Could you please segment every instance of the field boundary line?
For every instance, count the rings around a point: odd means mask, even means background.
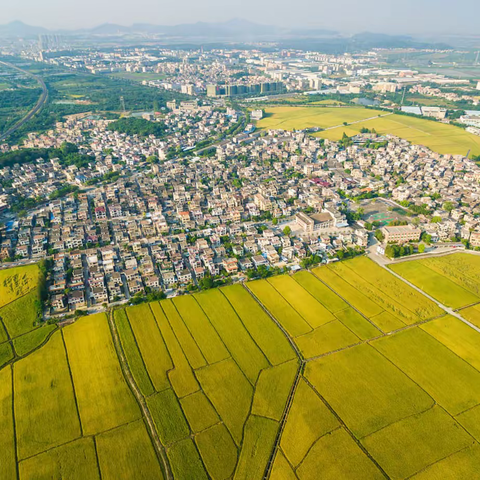
[[[292,338],[288,334],[284,328],[265,307],[251,290],[242,281],[242,285],[246,290],[282,332],[292,347],[297,357],[297,361],[299,361],[299,365],[295,379],[286,402],[285,409],[279,422],[279,426],[273,448],[264,473],[263,479],[269,478],[276,454],[280,444],[282,434],[286,424],[289,412],[293,403],[294,395],[299,382],[302,375],[301,374],[305,364],[305,360],[303,356]],[[252,405],[253,403],[253,397],[252,399]]]
[[[302,459],[295,468],[287,459],[287,460],[296,475],[296,472],[304,462],[311,451],[316,444],[323,438],[327,435],[331,434],[339,430],[343,430],[342,424],[341,426],[340,423],[337,427],[319,436],[312,444],[308,449]],[[318,396],[315,391],[314,394]]]
[[[93,436],[93,441],[94,447],[98,470],[100,480],[102,480],[102,475],[98,453],[98,448],[97,443],[96,436]]]
[[[14,442],[16,470],[17,479],[20,479],[19,467],[20,459],[19,461],[17,430],[16,424],[15,407],[15,389],[14,374],[14,370],[13,365],[9,365],[11,376],[12,400],[12,421],[14,438]]]
[[[233,311],[242,326],[245,330],[252,341],[263,355],[270,367],[272,367],[276,366],[271,363],[270,360],[252,335],[248,328],[247,327],[244,323],[239,314],[234,307],[226,295],[223,293],[222,288],[218,288],[219,291],[222,295],[225,300]],[[259,373],[260,376],[261,371],[265,370],[266,369],[261,369]],[[281,363],[285,363],[287,362],[283,362]],[[258,377],[257,380],[258,382]]]
[[[142,412],[154,447],[158,458],[162,461],[164,471],[166,479],[169,480],[173,479],[173,478],[163,445],[161,443],[158,434],[155,429],[153,420],[147,404],[136,383],[131,372],[121,345],[117,330],[113,318],[113,308],[108,313],[108,320],[113,340],[123,375],[135,398]]]
[[[77,412],[77,416],[79,421],[81,437],[84,435],[84,430],[81,417],[75,385],[69,359],[67,346],[65,340],[64,336],[63,331],[60,331],[60,335],[61,335],[65,353],[66,360],[73,391],[75,402]]]
[[[153,395],[157,392],[154,385],[149,372],[146,365],[141,351],[139,346],[129,318],[125,308],[124,311],[125,317],[131,332],[134,343],[139,355],[146,374],[149,381],[152,387],[153,393],[149,395],[145,395],[141,392],[144,397],[146,398]],[[119,334],[119,340],[123,350],[122,335]],[[115,324],[115,316],[113,313],[114,318],[112,319]],[[126,353],[125,357],[128,361]],[[134,376],[132,371],[133,378]],[[141,391],[140,386],[139,389]]]
[[[386,479],[390,478],[388,475],[380,465],[373,457],[363,445],[355,436],[345,423],[341,417],[337,413],[329,403],[317,389],[309,380],[305,375],[303,378],[307,384],[318,396],[324,404],[330,411],[335,417],[340,424],[366,456],[378,469],[384,476]]]
[[[311,274],[323,284],[336,295],[340,298],[350,307],[354,310],[366,320],[374,327],[378,330],[385,335],[388,334],[382,330],[376,325],[370,319],[354,306],[335,290],[323,280],[312,271],[308,270]],[[369,300],[378,305],[377,303],[369,299]],[[383,311],[387,311],[384,308]],[[335,271],[334,273],[337,275]]]
[[[441,458],[427,465],[406,478],[405,480],[408,480],[412,478],[418,474],[426,470],[430,467],[448,458],[472,447],[476,443],[474,439],[474,442],[470,445],[464,447]]]

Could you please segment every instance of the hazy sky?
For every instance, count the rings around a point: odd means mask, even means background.
[[[51,28],[73,28],[92,27],[105,22],[127,25],[134,23],[175,24],[202,21],[212,22],[228,20],[235,17],[243,18],[260,23],[287,26],[315,26],[336,29],[347,32],[371,31],[389,33],[467,33],[480,34],[480,0],[283,0],[136,0],[1,0],[0,24],[20,19],[26,23]]]

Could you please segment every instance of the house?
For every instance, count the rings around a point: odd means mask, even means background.
[[[84,292],[82,291],[74,291],[69,294],[68,299],[68,303],[70,308],[73,309],[86,306],[85,298],[84,296]]]

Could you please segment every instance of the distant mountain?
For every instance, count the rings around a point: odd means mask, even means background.
[[[21,22],[16,22],[0,27],[0,36],[36,36],[42,33],[60,33],[64,35],[80,35],[113,36],[144,34],[188,38],[248,40],[289,36],[321,36],[337,33],[328,30],[318,29],[303,30],[299,29],[289,29],[268,25],[264,25],[238,18],[234,18],[228,21],[215,23],[199,22],[192,24],[182,24],[171,26],[139,23],[128,26],[106,23],[93,28],[70,31],[65,30],[59,31],[49,31],[44,28],[29,26]]]
[[[23,37],[38,36],[39,34],[50,33],[46,28],[27,25],[20,21],[14,21],[10,23],[5,25],[0,25],[0,36]]]

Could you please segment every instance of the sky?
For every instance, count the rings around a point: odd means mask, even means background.
[[[147,23],[163,25],[173,25],[183,23],[227,21],[232,18],[242,18],[258,23],[290,27],[322,27],[348,33],[355,33],[367,31],[384,33],[427,34],[433,33],[450,34],[480,34],[480,0],[298,0],[293,1],[281,0],[183,0],[175,2],[167,0],[1,0],[0,25],[17,19],[31,25],[57,29],[91,28],[103,23],[116,23],[124,25],[135,23]]]

